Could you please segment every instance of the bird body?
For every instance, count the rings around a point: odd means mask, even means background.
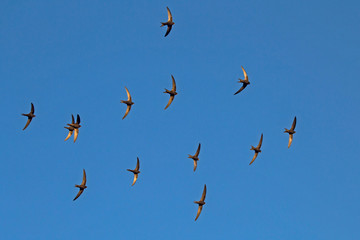
[[[173,25],[175,24],[172,19],[172,15],[170,10],[167,6],[168,17],[168,21],[166,22],[161,22],[161,26],[159,27],[167,26],[167,30],[164,37],[165,37],[169,34],[171,30]]]
[[[133,169],[127,169],[127,171],[129,171],[133,173],[134,175],[134,179],[132,185],[132,186],[136,183],[138,176],[139,172],[140,173],[139,169],[140,167],[139,158],[137,158],[137,163],[136,168],[132,170]]]
[[[87,187],[86,184],[86,173],[84,168],[83,170],[83,179],[81,184],[79,185],[75,185],[75,187],[79,188],[79,191],[75,198],[72,200],[74,201],[80,196]]]
[[[167,105],[166,105],[165,109],[167,109],[170,105],[174,99],[175,95],[179,94],[176,91],[176,83],[174,78],[173,75],[171,75],[172,79],[172,88],[171,90],[165,89],[165,92],[163,93],[166,93],[170,95],[170,98]]]
[[[200,152],[201,144],[199,143],[197,150],[195,154],[196,155],[192,155],[188,154],[188,158],[189,158],[193,159],[194,163],[194,171],[196,170],[197,166],[197,161],[199,161],[199,157],[198,157]]]
[[[35,112],[33,103],[31,103],[31,111],[27,114],[22,114],[22,116],[24,116],[28,117],[27,123],[26,124],[24,128],[22,129],[24,130],[28,127],[33,118],[37,116],[33,114],[35,113],[33,112]]]
[[[63,127],[69,130],[69,132],[66,138],[65,137],[65,141],[69,139],[73,133],[74,131],[74,142],[76,142],[79,132],[79,128],[81,127],[80,122],[81,122],[79,114],[77,114],[77,119],[75,123],[74,118],[73,114],[72,116],[72,123],[70,124],[66,124],[69,126],[67,127]]]
[[[125,88],[127,95],[128,99],[126,100],[121,100],[121,103],[123,103],[127,105],[127,108],[125,113],[122,119],[123,119],[127,116],[131,109],[131,106],[135,103],[131,101],[133,100],[132,99],[130,94],[127,88],[125,86]]]
[[[260,149],[262,145],[263,138],[263,134],[261,134],[261,137],[259,143],[257,147],[251,146],[251,149],[249,150],[254,150],[255,152],[254,156],[253,157],[253,158],[249,164],[250,165],[254,162],[258,155],[259,152],[260,154],[261,150],[262,149]]]
[[[295,130],[296,124],[296,117],[295,115],[291,128],[289,129],[285,128],[285,129],[284,133],[288,133],[289,135],[288,149],[289,147],[290,149],[290,147],[292,143],[293,138],[293,134],[297,133],[296,132]]]
[[[206,192],[207,190],[206,185],[205,183],[201,199],[199,200],[201,201],[194,201],[194,203],[199,205],[198,208],[197,214],[195,220],[196,221],[200,215],[201,211],[202,211],[203,205],[205,205]]]
[[[243,84],[241,88],[235,93],[233,94],[235,95],[239,93],[246,88],[246,86],[250,84],[249,79],[248,81],[248,76],[244,68],[243,67],[243,66],[240,67],[242,68],[244,75],[244,80],[243,80],[239,78],[239,81],[238,82]]]

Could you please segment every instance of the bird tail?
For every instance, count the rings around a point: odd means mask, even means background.
[[[166,23],[161,22],[161,26],[159,27],[162,27],[166,25]]]

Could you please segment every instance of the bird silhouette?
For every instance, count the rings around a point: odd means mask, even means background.
[[[24,116],[28,117],[28,119],[26,124],[24,128],[22,129],[25,130],[27,128],[32,120],[32,118],[33,118],[37,115],[34,115],[34,111],[35,112],[33,103],[31,103],[31,111],[27,114],[21,114]]]
[[[240,67],[242,68],[244,75],[244,80],[243,80],[239,78],[239,82],[238,80],[239,83],[243,83],[242,87],[235,93],[233,94],[235,95],[239,93],[246,88],[246,86],[250,84],[249,79],[248,81],[248,76],[244,68],[243,67],[243,66]]]
[[[167,6],[168,18],[167,22],[161,22],[161,27],[166,26],[167,26],[167,30],[164,37],[166,37],[170,32],[172,28],[172,27],[175,23],[173,21],[172,15],[170,10]]]
[[[200,215],[200,214],[202,210],[204,204],[205,206],[205,200],[207,188],[206,190],[206,185],[205,183],[202,195],[200,201],[195,201],[193,202],[199,205],[198,208],[197,214],[195,220],[196,221]]]
[[[261,151],[260,149],[262,144],[263,138],[263,134],[261,134],[261,137],[259,143],[257,147],[251,146],[251,149],[249,150],[254,150],[255,152],[254,156],[252,160],[249,164],[250,165],[254,162],[258,155],[258,153],[262,152]]]
[[[177,96],[176,87],[176,83],[174,78],[173,75],[171,75],[172,79],[172,88],[171,90],[165,89],[165,92],[163,93],[168,93],[170,96],[170,98],[167,105],[166,105],[165,109],[167,109],[173,101],[175,96],[176,94]]]
[[[133,173],[134,175],[134,179],[132,185],[133,186],[136,182],[138,178],[138,174],[141,172],[139,170],[140,166],[139,159],[137,156],[137,164],[135,169],[134,170],[130,169],[127,169],[127,171],[129,171]]]
[[[195,171],[197,167],[197,161],[199,161],[199,158],[198,157],[200,152],[201,144],[199,143],[197,150],[195,154],[196,155],[192,155],[188,154],[188,158],[189,158],[193,159],[194,163],[194,167],[193,171]]]
[[[291,127],[290,129],[286,129],[286,127],[284,133],[288,133],[289,134],[289,138],[288,147],[289,149],[291,145],[293,140],[293,134],[297,133],[296,132],[295,129],[297,118],[296,120],[296,116],[295,116]]]
[[[131,101],[133,100],[132,99],[130,94],[127,88],[125,86],[125,88],[127,95],[128,99],[126,100],[121,100],[121,103],[123,103],[127,105],[127,108],[125,114],[122,119],[124,119],[128,114],[131,109],[131,106],[135,103]]]
[[[75,198],[72,200],[74,201],[80,196],[87,187],[86,184],[86,173],[84,168],[83,171],[83,179],[81,185],[76,185],[74,186],[79,188],[79,191]]]

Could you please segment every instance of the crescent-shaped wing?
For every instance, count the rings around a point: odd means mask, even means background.
[[[127,105],[127,108],[125,114],[122,119],[124,119],[128,114],[131,108],[131,105]]]
[[[81,185],[85,185],[84,186],[86,185],[86,173],[84,168],[83,170],[83,179]]]
[[[67,136],[64,141],[67,141],[72,135],[73,133],[74,132],[69,130],[69,132]]]
[[[195,172],[195,171],[197,167],[197,161],[194,160],[194,167],[193,171]]]
[[[137,156],[137,164],[135,170],[137,170],[138,171],[140,167],[139,158]]]
[[[174,96],[172,95],[170,95],[170,98],[167,105],[166,104],[165,110],[168,108],[174,99]]]
[[[74,144],[76,141],[78,136],[79,130],[80,129],[74,129],[74,133],[75,131],[74,136]]]
[[[127,88],[125,87],[127,94],[128,99],[126,100],[131,101],[132,101],[131,96]]]
[[[244,80],[248,80],[248,76],[244,68],[243,67],[242,65],[241,67],[243,71],[244,76]]]
[[[168,25],[167,30],[164,37],[166,37],[170,32],[172,28],[172,25]]]
[[[199,205],[197,213],[195,220],[195,222],[198,218],[202,210],[202,207],[204,206]]]
[[[134,174],[134,179],[132,185],[133,186],[136,182],[138,178],[138,174]]]
[[[172,91],[176,91],[176,83],[174,78],[172,74],[171,76],[172,78]]]
[[[293,134],[289,134],[289,138],[288,147],[289,149],[291,145],[293,140]]]
[[[249,164],[250,165],[254,162],[258,155],[258,154],[256,151],[255,153],[252,160]]]
[[[197,157],[198,157],[198,156],[200,152],[201,144],[199,143],[197,150],[194,156]]]
[[[244,89],[246,89],[244,88],[248,85],[244,84],[243,84],[241,88],[235,93],[233,94],[235,95],[239,93]]]
[[[201,201],[205,201],[206,194],[207,190],[206,185],[205,183],[204,187],[201,199],[199,200]]]
[[[172,15],[170,10],[167,6],[168,20],[168,21],[172,22]]]
[[[34,114],[34,112],[35,112],[33,103],[31,103],[31,113]]]
[[[28,118],[27,122],[24,128],[22,129],[25,130],[27,128],[30,123],[32,119],[33,118]]]
[[[72,124],[75,124],[75,120],[73,114],[72,115]]]
[[[261,134],[261,137],[258,145],[257,148],[261,148],[263,139],[263,134]]]
[[[80,124],[80,118],[79,114],[77,114],[77,118],[76,123],[79,124]]]
[[[72,200],[74,201],[82,194],[84,190],[80,189],[78,193],[74,199]]]
[[[291,130],[294,130],[296,125],[296,120],[297,120],[295,115],[291,128]]]

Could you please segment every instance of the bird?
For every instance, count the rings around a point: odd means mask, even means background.
[[[71,126],[67,126],[69,127],[63,127],[69,130],[69,132],[67,136],[64,141],[67,141],[71,136],[72,135],[75,128]],[[72,124],[75,124],[74,116],[72,114]]]
[[[74,186],[79,188],[79,191],[75,198],[72,200],[74,201],[80,196],[87,187],[86,184],[86,173],[84,168],[83,171],[83,179],[81,185],[76,185]]]
[[[32,120],[32,118],[33,118],[37,115],[34,115],[34,111],[35,112],[33,103],[31,103],[31,109],[30,113],[26,114],[21,114],[24,116],[28,117],[28,118],[27,122],[24,128],[22,129],[24,130],[26,129]]]
[[[168,93],[170,96],[170,98],[167,105],[166,105],[165,109],[167,109],[170,105],[174,99],[175,95],[177,95],[176,88],[176,83],[174,78],[173,75],[171,75],[172,79],[172,88],[173,89],[169,90],[165,88],[165,92],[163,93]]]
[[[284,133],[288,133],[289,134],[289,138],[288,147],[289,149],[291,145],[293,140],[293,134],[294,134],[297,132],[293,129],[295,129],[296,123],[296,116],[295,116],[291,127],[290,129],[286,129],[286,127]]]
[[[203,206],[204,204],[205,206],[206,189],[207,191],[206,187],[206,185],[205,183],[202,195],[200,201],[195,201],[193,202],[199,205],[198,208],[197,214],[195,220],[195,222],[198,218],[202,210]]]
[[[122,119],[124,119],[128,114],[131,108],[131,106],[135,103],[131,101],[133,100],[132,99],[130,94],[127,88],[125,86],[125,91],[126,89],[128,99],[126,100],[121,100],[121,103],[125,103],[127,106],[127,108],[125,114]]]
[[[191,156],[193,155],[188,154],[189,156],[187,157],[193,159],[194,163],[194,167],[193,171],[195,172],[195,171],[197,167],[197,162],[199,159],[198,157],[200,152],[201,144],[199,143],[197,150],[195,154],[196,155]]]
[[[239,93],[244,89],[246,88],[246,86],[250,84],[249,79],[248,81],[248,76],[244,68],[243,67],[243,66],[240,67],[242,68],[244,75],[244,80],[243,80],[239,78],[239,82],[238,80],[239,83],[243,83],[242,87],[235,93],[233,94],[235,95]]]
[[[166,26],[167,26],[167,30],[164,37],[165,37],[169,34],[171,30],[173,25],[175,24],[172,19],[172,15],[170,10],[167,6],[168,17],[168,21],[166,22],[161,22],[161,27]]]
[[[140,173],[139,169],[140,167],[139,159],[137,156],[137,164],[135,169],[134,170],[128,169],[126,170],[131,172],[134,173],[134,179],[132,185],[132,186],[136,183],[138,176],[139,172]]]
[[[75,131],[74,136],[74,144],[77,139],[79,131],[80,126],[81,128],[80,122],[80,118],[79,114],[77,114],[77,118],[76,123],[66,124],[71,127],[67,129],[69,129],[69,130],[73,128],[74,133]]]
[[[263,138],[263,134],[261,134],[261,136],[258,146],[256,148],[253,146],[252,145],[250,150],[254,150],[255,152],[254,156],[252,160],[249,164],[250,165],[254,162],[257,157],[258,153],[262,151],[260,149],[262,144]]]

